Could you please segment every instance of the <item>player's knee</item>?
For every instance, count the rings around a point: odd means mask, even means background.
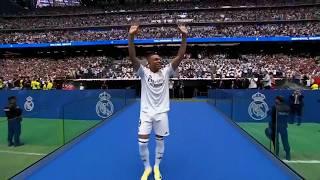
[[[139,135],[138,138],[139,141],[146,142],[144,141],[149,141],[149,135]]]
[[[148,134],[144,135],[140,135],[139,133],[139,139],[149,139],[149,135]]]
[[[164,140],[164,136],[156,135],[156,140],[159,141],[163,141]]]
[[[143,139],[139,138],[138,141],[140,149],[141,150],[143,150],[147,148],[148,146],[149,139]]]
[[[157,134],[155,140],[156,138],[156,151],[162,153],[163,153],[164,149],[164,137],[162,136],[157,136]]]
[[[138,141],[139,143],[139,147],[143,149],[147,148],[149,140],[149,135],[139,135]]]

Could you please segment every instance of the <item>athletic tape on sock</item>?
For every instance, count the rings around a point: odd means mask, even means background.
[[[159,141],[163,141],[165,139],[163,137],[159,138],[160,137],[156,137],[156,140]]]
[[[149,139],[144,139],[140,138],[137,140],[141,143],[148,143]]]

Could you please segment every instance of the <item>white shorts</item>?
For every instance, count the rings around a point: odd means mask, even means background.
[[[144,112],[141,112],[140,115],[139,127],[138,134],[141,135],[150,135],[153,128],[155,134],[159,136],[167,136],[171,133],[169,131],[168,116],[167,112],[162,113],[151,116]]]

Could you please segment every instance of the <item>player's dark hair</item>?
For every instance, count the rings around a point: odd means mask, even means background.
[[[156,55],[158,53],[154,51],[147,51],[145,54],[146,57],[148,58],[153,55]]]

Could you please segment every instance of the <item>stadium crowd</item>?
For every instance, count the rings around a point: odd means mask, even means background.
[[[283,8],[279,9],[275,8],[269,9],[252,9],[230,10],[220,9],[222,10],[208,11],[196,11],[172,12],[132,14],[104,14],[73,16],[32,17],[24,18],[3,18],[0,22],[0,29],[28,29],[45,28],[49,29],[56,28],[83,27],[124,25],[131,24],[133,21],[141,24],[174,23],[180,22],[197,23],[219,22],[257,21],[280,20],[305,20],[320,19],[320,7],[297,7],[295,8]],[[28,27],[24,26],[28,23]]]
[[[310,23],[268,24],[241,24],[227,25],[205,26],[194,26],[188,27],[189,37],[196,37],[200,38],[211,37],[226,37],[249,36],[311,36],[320,35],[320,23],[317,22]],[[124,27],[119,29],[99,30],[86,30],[78,31],[74,30],[66,31],[56,31],[32,32],[0,33],[0,43],[6,44],[7,43],[30,43],[53,42],[87,41],[102,40],[119,40],[126,39],[128,30]],[[142,27],[137,37],[138,39],[157,38],[178,38],[181,36],[176,29],[176,27]]]
[[[0,70],[2,86],[0,82],[0,88],[7,88],[22,87],[34,89],[42,89],[43,85],[47,82],[52,82],[56,79],[86,78],[101,78],[100,74],[104,71],[110,61],[104,57],[75,57],[71,58],[60,59],[38,58],[23,58],[1,59],[0,62]],[[39,83],[38,85],[34,84],[36,86],[31,87],[31,81],[35,81]]]
[[[48,83],[52,83],[57,79],[89,79],[93,78],[122,79],[136,79],[137,77],[129,60],[125,58],[120,60],[116,60],[112,58],[99,56],[97,57],[73,57],[62,59],[20,58],[11,58],[1,59],[0,70],[0,88],[10,89],[14,88],[39,89],[46,89]],[[221,79],[230,78],[257,78],[263,76],[267,73],[276,78],[281,78],[301,80],[310,80],[314,77],[320,77],[320,66],[317,65],[314,57],[310,57],[290,56],[281,54],[269,55],[242,55],[238,58],[234,59],[230,59],[225,55],[217,54],[206,57],[200,54],[196,57],[192,57],[188,53],[185,59],[179,67],[175,77],[180,78],[210,79],[215,78]],[[172,58],[168,57],[164,57],[163,61],[163,65],[167,64]]]
[[[189,1],[182,0],[178,2],[170,1],[158,1],[155,3],[146,3],[143,1],[138,2],[135,4],[123,4],[117,3],[120,1],[100,1],[105,3],[87,6],[71,6],[62,8],[61,6],[55,7],[49,7],[39,8],[35,10],[31,11],[23,11],[18,13],[18,15],[49,15],[72,14],[78,14],[104,12],[144,11],[175,9],[189,9],[210,8],[231,7],[248,6],[252,7],[261,6],[277,6],[290,5],[313,4],[319,2],[318,0],[294,0],[296,1],[288,0],[258,0],[260,1],[252,0],[205,0]]]

